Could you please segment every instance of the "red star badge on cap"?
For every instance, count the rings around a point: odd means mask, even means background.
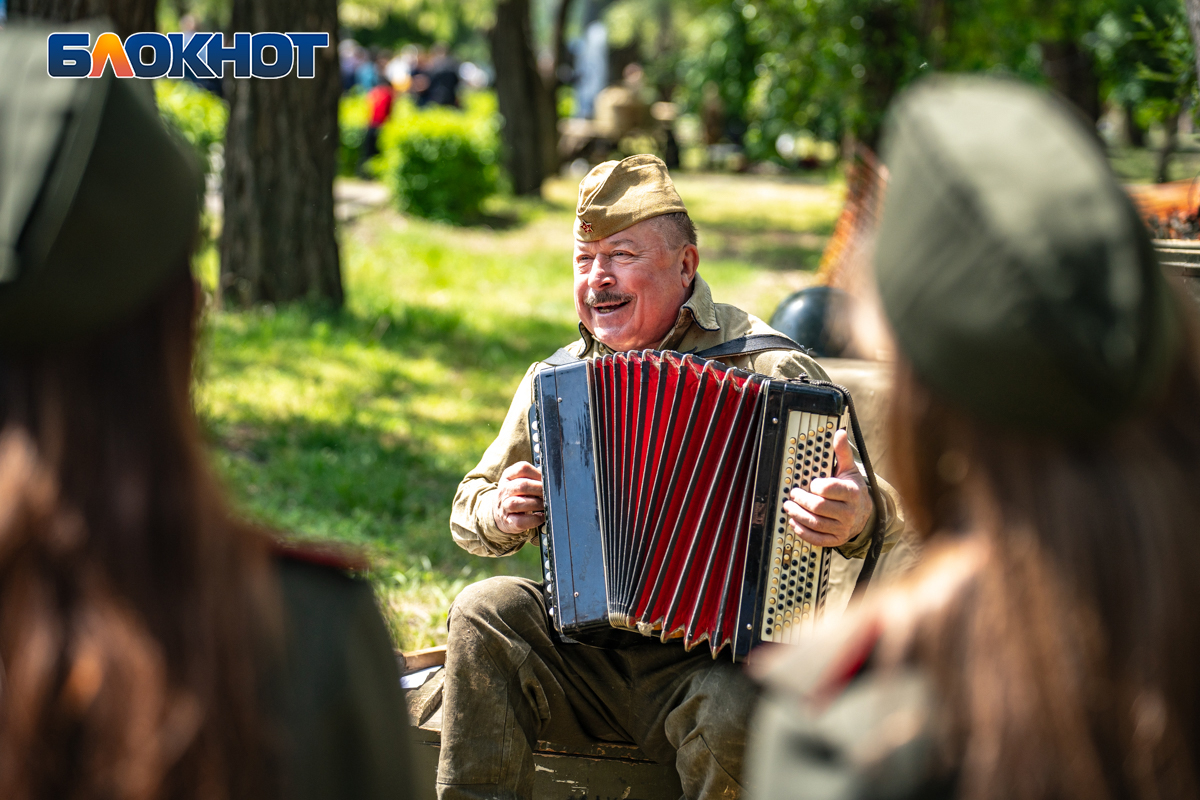
[[[581,220],[581,228],[584,233],[590,234],[592,231],[592,225],[586,221]]]

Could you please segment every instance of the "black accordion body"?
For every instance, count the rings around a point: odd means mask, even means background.
[[[547,522],[541,532],[545,595],[553,627],[565,638],[602,646],[615,640],[613,631],[633,631],[667,640],[681,639],[688,650],[707,640],[714,656],[728,644],[736,661],[760,641],[790,642],[815,621],[825,602],[831,553],[795,537],[782,506],[790,489],[836,473],[832,444],[833,432],[841,426],[847,400],[837,388],[800,381],[774,380],[679,353],[643,351],[618,354],[548,369],[536,374],[530,424],[535,463],[543,475]]]

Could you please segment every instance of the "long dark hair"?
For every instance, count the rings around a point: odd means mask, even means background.
[[[930,670],[941,694],[946,764],[958,770],[959,796],[973,798],[1166,798],[1198,796],[1200,756],[1200,564],[1200,374],[1194,337],[1158,404],[1084,441],[1006,431],[984,426],[929,392],[907,365],[899,364],[889,421],[894,478],[909,518],[936,551],[928,564],[886,601],[885,661],[917,661]]]
[[[260,692],[277,633],[277,599],[272,590],[268,538],[233,519],[207,466],[190,397],[198,297],[189,271],[183,266],[151,305],[120,329],[84,342],[33,353],[0,357],[0,704],[0,798],[256,798],[277,795],[275,747]]]

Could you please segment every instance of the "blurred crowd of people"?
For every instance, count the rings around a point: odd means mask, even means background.
[[[489,77],[485,70],[471,62],[461,62],[452,55],[446,45],[438,43],[426,49],[410,43],[395,52],[383,48],[363,46],[351,38],[345,38],[338,45],[343,92],[370,92],[382,86],[398,94],[411,94],[419,108],[430,105],[460,107],[460,91],[463,87],[479,89],[488,86]]]

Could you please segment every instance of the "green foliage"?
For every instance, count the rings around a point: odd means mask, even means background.
[[[473,60],[487,59],[487,46],[484,34],[494,23],[494,0],[456,0],[452,3],[441,0],[343,0],[338,5],[339,21],[355,39],[366,46],[395,47],[406,43],[429,44],[439,42],[447,44],[461,57]]]
[[[369,103],[365,93],[351,92],[342,96],[339,101],[338,117],[340,146],[339,147],[338,174],[350,178],[356,174],[370,117]]]
[[[1164,119],[1164,114],[1177,113],[1176,106],[1195,92],[1195,58],[1183,8],[1179,0],[1124,0],[1103,15],[1096,26],[1092,40],[1097,62],[1105,78],[1104,92],[1112,101],[1138,109],[1143,125]]]
[[[206,170],[211,170],[214,148],[223,144],[228,118],[228,110],[223,100],[185,80],[159,80],[154,82],[158,106],[161,116],[181,134],[194,149],[199,160]]]
[[[1142,6],[1132,15],[1136,28],[1131,37],[1131,43],[1141,44],[1144,51],[1142,60],[1138,61],[1136,77],[1148,87],[1148,99],[1157,100],[1159,119],[1171,119],[1179,114],[1185,102],[1192,101],[1194,107],[1197,96],[1197,84],[1195,52],[1182,8],[1161,11],[1157,16],[1150,13]]]
[[[392,116],[381,132],[380,142],[382,173],[391,184],[400,209],[414,215],[456,224],[465,224],[479,220],[483,202],[496,191],[498,179],[499,119],[494,94],[480,92],[467,95],[465,111],[438,107],[418,109],[406,97],[395,105]]]

